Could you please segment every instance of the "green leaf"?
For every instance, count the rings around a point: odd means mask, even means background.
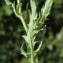
[[[37,53],[43,48],[41,48],[42,46],[42,41],[41,41],[38,47],[34,52]]]
[[[51,5],[52,7],[53,0],[46,0],[44,7],[41,9],[41,12],[42,16],[41,21],[45,21],[47,17],[50,13]]]
[[[27,14],[27,18],[29,22],[30,19],[30,10],[28,9],[29,3],[27,3],[26,8]]]
[[[22,36],[25,40],[29,47],[30,49],[31,47],[31,43],[30,34],[28,32],[27,36],[25,35]]]
[[[22,4],[23,3],[18,3],[16,6],[16,10],[17,14],[21,15],[19,14],[21,14]],[[20,12],[19,10],[20,7]]]
[[[28,36],[24,35],[21,37],[23,37],[28,44],[29,44],[29,40],[30,41]]]
[[[11,7],[12,7],[14,12],[17,17],[19,17],[19,15],[16,10],[15,5],[15,1],[13,2]]]
[[[35,0],[30,0],[31,12],[30,17],[30,21],[32,21],[36,19],[37,19],[37,17],[36,6]]]
[[[21,54],[22,54],[26,57],[27,57],[27,53],[25,52],[23,48],[23,44],[22,43],[21,50]]]
[[[11,5],[12,4],[9,0],[5,0],[5,2],[7,5]]]

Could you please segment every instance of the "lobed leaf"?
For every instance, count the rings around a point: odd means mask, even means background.
[[[45,21],[47,17],[50,13],[51,5],[52,7],[53,0],[46,0],[44,7],[41,9],[41,12],[42,16],[41,21]]]

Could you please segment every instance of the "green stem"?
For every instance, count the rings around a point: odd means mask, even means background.
[[[27,33],[28,28],[27,27],[23,17],[21,16],[19,17],[23,25],[26,32]]]
[[[36,63],[34,56],[34,51],[32,41],[31,42],[31,52],[30,63]]]
[[[29,63],[35,63],[34,56],[33,50],[31,50],[31,62]]]
[[[27,27],[23,17],[22,16],[22,15],[19,16],[19,17],[23,25],[26,32],[27,34]],[[19,6],[19,13],[21,14],[21,8]],[[20,2],[20,0],[17,0],[18,5]]]

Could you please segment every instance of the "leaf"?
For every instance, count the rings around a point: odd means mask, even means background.
[[[21,37],[23,37],[28,44],[29,44],[29,40],[30,41],[28,37],[29,36],[24,35]]]
[[[43,26],[42,30],[43,28],[42,33],[42,40],[44,40],[44,38],[46,30],[46,25],[43,25]]]
[[[41,21],[45,21],[47,17],[50,13],[51,5],[52,7],[53,0],[46,0],[44,7],[41,9],[41,12],[42,16]]]
[[[33,48],[34,48],[37,42],[38,41],[34,41],[33,44]]]
[[[22,36],[25,40],[29,47],[30,49],[31,47],[31,42],[30,35],[29,32],[27,36],[25,35]]]
[[[19,15],[16,11],[15,4],[15,0],[12,4],[12,7],[14,12],[17,17],[19,17]]]
[[[16,11],[19,16],[21,13],[22,3],[20,3],[16,5]],[[19,10],[20,7],[20,12]]]
[[[36,6],[35,0],[30,0],[31,12],[30,17],[30,21],[32,21],[36,19],[37,19],[37,17]]]
[[[5,0],[5,3],[8,5],[12,4],[9,0]]]
[[[37,53],[43,48],[41,48],[42,46],[42,41],[41,41],[38,47],[34,52]]]
[[[28,9],[29,3],[27,3],[26,8],[27,14],[27,18],[29,22],[30,19],[30,10]]]
[[[21,50],[21,54],[22,54],[26,57],[27,57],[27,53],[25,52],[23,48],[23,44],[22,43]]]

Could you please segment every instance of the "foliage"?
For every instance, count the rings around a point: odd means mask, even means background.
[[[22,54],[29,59],[30,63],[37,63],[35,62],[36,60],[34,60],[35,57],[36,55],[40,50],[42,45],[42,40],[39,46],[38,46],[37,50],[34,51],[35,44],[38,43],[35,41],[35,38],[36,38],[36,34],[38,34],[38,33],[40,30],[43,30],[43,32],[46,32],[44,31],[45,28],[44,28],[44,25],[43,25],[45,20],[46,20],[46,18],[49,15],[50,9],[51,7],[53,2],[53,0],[47,0],[43,8],[42,8],[40,13],[39,16],[37,16],[38,15],[36,11],[36,4],[34,0],[30,0],[31,13],[30,11],[28,13],[29,14],[29,17],[28,18],[30,19],[30,21],[27,28],[27,27],[23,17],[22,16],[21,4],[20,4],[20,0],[17,0],[17,5],[15,5],[15,2],[14,3],[12,3],[9,0],[5,0],[6,3],[7,5],[11,5],[15,14],[20,19],[23,25],[27,35],[25,35],[23,36],[26,42],[26,46],[27,46],[27,52],[24,51],[24,49],[23,49],[23,45],[21,46],[21,54]],[[15,6],[17,7],[15,8]],[[41,26],[43,27],[41,28]],[[30,18],[29,17],[30,17]],[[37,18],[38,17],[38,18]],[[42,34],[43,35],[43,34]],[[42,37],[43,38],[43,37]]]
[[[19,49],[21,45],[23,42],[23,40],[21,36],[26,33],[24,31],[21,23],[20,20],[15,17],[14,14],[12,14],[10,13],[9,15],[6,13],[9,12],[9,9],[11,9],[10,6],[5,5],[4,0],[1,0],[0,3],[1,7],[0,5],[0,12],[1,10],[0,15],[0,33],[1,31],[0,36],[0,62],[3,63],[13,63],[11,62],[15,63],[19,63],[18,62],[22,56],[21,55],[19,51],[21,50]],[[44,63],[63,63],[62,56],[62,52],[63,48],[62,43],[63,40],[62,39],[58,41],[56,41],[54,42],[55,37],[56,39],[56,34],[59,33],[60,30],[63,25],[63,21],[61,20],[63,20],[62,13],[63,13],[62,8],[62,3],[63,5],[62,1],[60,4],[56,2],[58,2],[57,0],[53,5],[53,7],[51,11],[51,13],[48,18],[50,19],[45,22],[47,26],[46,30],[45,41],[43,43],[43,48],[41,52],[38,56],[41,63],[43,62]],[[41,10],[39,8],[40,8],[44,2],[44,0],[41,0],[37,3],[39,3],[39,6],[40,7],[37,9]],[[52,46],[52,42],[55,44],[53,45],[51,51],[48,47],[49,44],[51,43]],[[42,32],[38,34],[37,40],[41,41],[40,40],[43,38],[40,39],[41,34],[42,35]],[[27,0],[26,1],[22,0],[23,4],[24,7],[25,5],[25,3]],[[37,45],[37,44],[41,43],[39,42],[37,42],[36,47]],[[5,9],[7,12],[5,12],[4,13]],[[25,46],[22,47],[27,48]],[[13,13],[12,10],[11,11]],[[41,57],[41,61],[40,59]],[[11,17],[8,17],[9,16]]]

